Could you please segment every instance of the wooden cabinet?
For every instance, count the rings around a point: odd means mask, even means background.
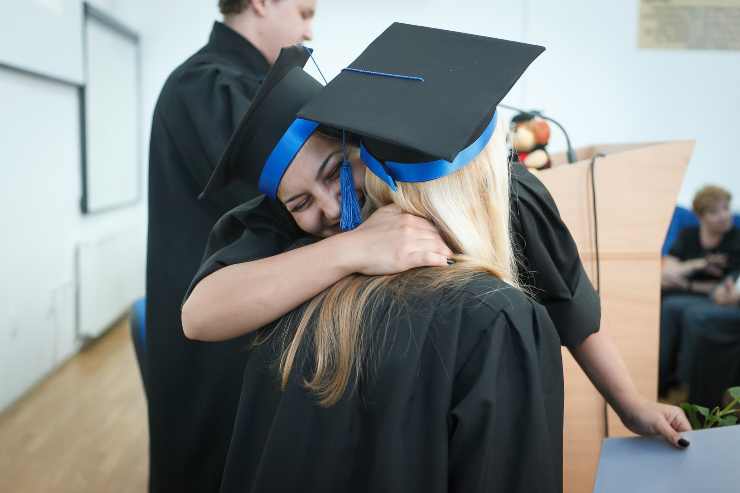
[[[566,165],[563,155],[552,156],[554,167],[538,174],[553,196],[577,244],[584,265],[595,287],[599,282],[602,307],[601,327],[615,342],[640,392],[650,399],[657,399],[661,248],[676,202],[684,174],[694,147],[693,141],[676,141],[664,143],[593,146],[577,150],[578,162]],[[601,442],[605,436],[625,436],[631,434],[585,376],[568,352],[563,350],[565,381],[564,466],[564,491],[570,493],[590,493],[593,489]],[[592,191],[592,171],[595,187],[595,200]]]

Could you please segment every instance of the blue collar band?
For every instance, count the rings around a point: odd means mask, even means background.
[[[284,174],[296,156],[319,125],[318,123],[313,121],[297,118],[293,122],[280,139],[275,147],[268,157],[264,165],[258,184],[259,190],[271,198],[276,199],[279,186]]]
[[[389,161],[381,162],[362,143],[360,147],[360,158],[375,175],[387,184],[393,191],[397,190],[396,181],[403,182],[422,182],[434,180],[452,174],[466,165],[476,157],[486,147],[494,132],[497,120],[497,112],[494,112],[491,122],[476,140],[458,154],[452,162],[444,160],[438,160],[416,163],[404,163]]]

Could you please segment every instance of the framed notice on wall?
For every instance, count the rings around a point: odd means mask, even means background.
[[[740,0],[640,0],[639,19],[639,47],[651,49],[703,50],[740,50]]]

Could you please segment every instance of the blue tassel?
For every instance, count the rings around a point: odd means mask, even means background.
[[[350,162],[345,159],[342,164],[340,170],[341,215],[340,226],[343,231],[346,231],[354,229],[361,224],[362,220],[359,202],[356,194],[352,172],[352,168]]]

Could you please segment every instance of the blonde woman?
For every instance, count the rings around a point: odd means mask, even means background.
[[[419,269],[387,276],[349,275],[258,338],[248,359],[240,402],[221,491],[508,491],[560,491],[562,482],[562,374],[558,334],[543,307],[531,301],[518,285],[508,226],[509,190],[505,125],[499,124],[485,148],[471,161],[453,174],[423,183],[398,183],[395,193],[371,172],[364,175],[368,211],[387,205],[437,224],[454,252],[454,265]]]

